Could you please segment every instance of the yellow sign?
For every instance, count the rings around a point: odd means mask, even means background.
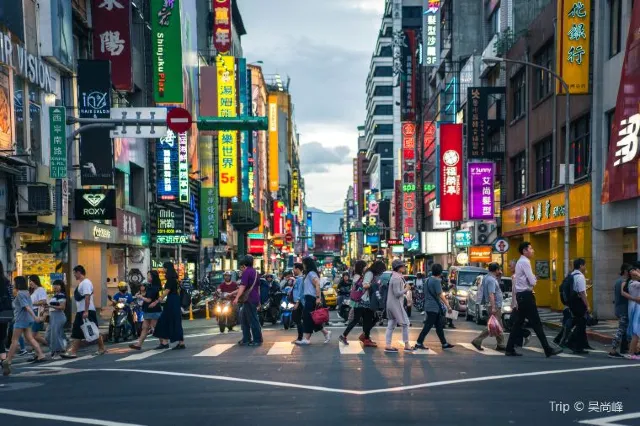
[[[279,189],[278,156],[279,151],[278,128],[278,102],[277,95],[269,95],[269,110],[268,114],[269,124],[268,156],[269,160],[269,190],[276,193]]]
[[[238,194],[238,158],[237,135],[237,131],[220,131],[218,134],[218,151],[219,197],[236,197]],[[218,113],[220,117],[237,117],[235,66],[235,58],[231,56],[219,56],[216,58],[217,72],[218,106]]]
[[[299,173],[298,169],[294,169],[292,172],[292,181],[291,192],[292,204],[294,208],[298,206],[299,204]]]
[[[503,235],[507,236],[560,227],[564,225],[565,210],[564,193],[560,192],[510,208],[503,210],[502,223]],[[570,217],[572,223],[590,221],[591,205],[591,184],[587,183],[570,189]]]
[[[589,94],[589,78],[590,38],[591,0],[558,0],[558,35],[559,45],[556,50],[557,54],[558,73],[567,84],[571,94]],[[558,83],[556,87],[557,93],[564,93],[562,86]]]

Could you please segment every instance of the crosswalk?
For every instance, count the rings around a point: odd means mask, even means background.
[[[238,359],[244,356],[266,356],[270,357],[303,355],[305,351],[326,350],[335,350],[335,344],[323,345],[314,345],[309,348],[298,347],[290,341],[276,341],[267,343],[260,347],[248,348],[240,348],[237,344],[225,343],[212,344],[208,346],[188,347],[186,351],[179,352],[190,357],[201,358],[228,357],[232,359]],[[483,347],[482,352],[469,343],[456,342],[455,348],[444,350],[437,344],[432,349],[418,350],[409,353],[402,350],[405,342],[397,341],[394,346],[399,349],[399,353],[409,356],[432,357],[438,357],[446,353],[463,353],[489,357],[504,356],[504,353],[488,347]],[[117,362],[122,364],[157,358],[171,349],[150,349],[141,351],[115,351],[99,358]],[[378,348],[364,348],[360,341],[351,341],[348,345],[338,342],[338,354],[347,358],[367,354],[379,354],[383,356],[390,356],[383,352],[384,346],[383,342]],[[86,355],[75,358],[55,361],[41,365],[48,367],[56,367],[75,368],[74,364],[98,358],[96,355]],[[544,350],[537,347],[529,346],[521,349],[522,352],[530,352],[544,355]],[[561,353],[559,358],[588,358],[590,355],[579,355],[568,353]],[[597,358],[606,351],[591,351]],[[411,346],[415,346],[415,341],[409,341]],[[191,348],[196,348],[194,352]]]

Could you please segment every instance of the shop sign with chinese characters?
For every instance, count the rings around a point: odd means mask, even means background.
[[[559,67],[558,73],[567,84],[571,94],[589,94],[589,73],[591,48],[590,44],[591,32],[591,0],[559,0],[557,16],[559,17],[558,28],[560,39],[560,47],[557,51],[559,56],[557,60]],[[556,86],[557,94],[565,91],[558,82]]]
[[[157,216],[156,239],[157,244],[185,244],[189,242],[189,236],[184,233],[185,222],[184,209],[180,208],[166,207],[159,207],[157,210]]]
[[[67,178],[67,161],[66,138],[66,112],[65,107],[49,107],[50,142],[50,178],[54,179]]]
[[[218,150],[219,162],[218,166],[219,178],[219,193],[220,197],[232,198],[238,196],[238,157],[237,152],[238,148],[237,131],[220,131],[218,134]],[[216,59],[218,91],[218,110],[220,117],[228,118],[237,116],[236,105],[237,107],[236,94],[235,58],[228,56],[218,56]]]
[[[295,208],[299,205],[299,171],[295,168],[292,173],[292,188],[291,193],[292,203]]]
[[[402,122],[403,161],[402,180],[402,191],[403,202],[402,207],[403,219],[402,232],[406,235],[416,235],[416,205],[415,150],[415,136],[416,132],[415,124],[411,122]]]
[[[481,115],[480,112],[481,106],[480,97],[480,90],[477,88],[468,88],[468,93],[467,98],[472,100],[469,104],[470,114],[471,117],[470,126],[467,130],[467,143],[470,148],[468,158],[483,158],[485,140],[485,128],[486,124],[482,115],[486,115],[486,113]]]
[[[440,0],[425,0],[426,5],[423,17],[423,52],[424,56],[423,61],[424,65],[429,67],[438,65],[440,61],[440,48],[439,44],[440,36]]]
[[[156,103],[183,103],[183,97],[182,38],[180,16],[180,0],[150,0],[150,11],[152,30],[153,84],[154,99]]]
[[[462,124],[440,124],[440,157],[438,160],[440,164],[439,170],[441,174],[440,181],[440,216],[442,220],[449,221],[461,221],[463,214],[463,196],[462,173]]]
[[[116,222],[119,232],[119,240],[120,240],[126,243],[141,243],[142,227],[142,219],[139,215],[120,209],[116,209]]]
[[[94,58],[111,61],[111,71],[112,83],[116,89],[124,91],[133,91],[132,57],[131,50],[131,7],[130,0],[92,0],[93,46]]]
[[[213,0],[213,44],[218,53],[223,54],[227,54],[231,50],[232,42],[232,17],[231,0]]]
[[[470,220],[491,220],[494,216],[494,163],[467,163],[468,191],[468,215]]]
[[[157,167],[158,172],[157,185],[157,195],[159,200],[166,201],[171,201],[176,200],[179,194],[179,175],[178,171],[179,165],[179,152],[175,134],[172,130],[167,130],[167,134],[163,137],[158,139],[156,145]]]
[[[187,133],[183,132],[178,134],[179,148],[179,199],[180,203],[188,203],[190,194],[189,189],[188,152]]]

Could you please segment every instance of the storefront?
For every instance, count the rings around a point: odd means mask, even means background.
[[[554,309],[562,309],[558,289],[567,271],[564,270],[564,228],[565,212],[564,193],[560,191],[503,209],[502,220],[503,237],[508,239],[510,246],[505,262],[519,259],[518,247],[521,242],[529,240],[535,251],[532,267],[539,281],[535,289],[538,306],[550,307]],[[589,285],[592,272],[593,260],[591,246],[591,183],[573,186],[570,192],[570,259],[585,258],[587,265],[586,277]],[[588,290],[588,295],[591,304],[592,292]]]
[[[20,231],[16,233],[15,241],[17,246],[16,251],[15,276],[24,276],[37,275],[48,294],[52,294],[52,274],[56,273],[56,268],[61,261],[55,259],[55,255],[51,251],[51,239],[52,237],[51,230],[44,229],[37,233],[25,232]]]

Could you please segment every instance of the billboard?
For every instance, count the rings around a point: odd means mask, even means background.
[[[213,43],[216,50],[219,54],[226,54],[230,52],[232,44],[232,13],[231,0],[213,0]]]
[[[448,221],[461,221],[463,218],[463,195],[462,172],[462,124],[440,124],[440,156],[438,159],[440,166],[440,213],[441,219]]]
[[[132,17],[130,0],[107,1],[101,0],[92,0],[93,50],[95,59],[107,60],[111,61],[112,82],[116,89],[129,92],[133,91],[133,82],[131,40],[131,23]]]
[[[219,196],[231,198],[238,196],[238,148],[237,131],[220,131],[218,134],[218,163],[219,185]],[[235,66],[235,58],[230,56],[216,56],[218,98],[218,111],[220,117],[237,117],[237,112]]]
[[[156,208],[157,217],[156,230],[156,240],[157,244],[185,244],[189,242],[189,237],[185,232],[185,216],[184,209],[164,206]]]
[[[152,70],[154,99],[156,103],[180,103],[184,102],[183,87],[182,46],[182,38],[180,18],[180,0],[150,0],[152,32],[152,46],[153,66]]]
[[[74,193],[74,211],[76,220],[111,220],[116,219],[116,193],[115,189],[76,189]]]
[[[416,194],[416,175],[415,150],[416,130],[414,122],[402,122],[402,181],[403,185],[402,198],[402,211],[403,215],[402,224],[402,233],[406,236],[415,235],[416,231],[416,211],[417,205]]]
[[[306,217],[306,224],[307,230],[306,228],[307,238],[307,245],[308,249],[313,249],[314,247],[313,229],[312,226],[312,212],[307,212]]]
[[[477,163],[467,163],[467,186],[468,216],[470,220],[492,220],[494,216],[494,163],[487,162]]]
[[[320,252],[340,252],[342,245],[342,234],[314,234],[315,251]],[[377,244],[377,242],[372,244]]]
[[[284,234],[284,227],[285,207],[284,203],[277,200],[273,202],[273,235]]]

